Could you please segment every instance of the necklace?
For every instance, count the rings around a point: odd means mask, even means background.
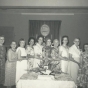
[[[14,52],[17,50],[15,49],[10,49]]]

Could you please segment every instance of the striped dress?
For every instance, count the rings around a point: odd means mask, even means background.
[[[17,60],[17,56],[15,51],[12,51],[12,49],[9,49],[7,54],[7,60],[5,65],[5,84],[4,84],[5,86],[12,86],[15,85],[15,78],[16,78],[16,60]],[[8,55],[8,54],[10,54]],[[11,55],[9,56],[9,55]]]

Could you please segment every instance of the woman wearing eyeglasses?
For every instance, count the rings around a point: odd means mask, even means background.
[[[59,40],[58,39],[54,39],[53,41],[53,45],[54,45],[52,48],[51,52],[51,56],[52,60],[50,64],[51,64],[51,71],[55,73],[59,73],[61,71],[60,68],[60,64],[59,51]]]
[[[16,49],[16,45],[17,45],[15,41],[12,41],[10,47],[10,48],[7,53],[7,60],[5,66],[5,82],[4,86],[7,86],[7,88],[11,88],[11,86],[15,85],[16,71],[16,64],[17,58]]]
[[[74,43],[69,49],[69,54],[70,60],[73,60],[69,62],[71,63],[70,64],[69,68],[70,74],[74,81],[77,82],[77,78],[78,74],[79,66],[82,60],[81,59],[81,52],[79,47],[80,41],[80,39],[79,38],[75,38],[73,43]]]

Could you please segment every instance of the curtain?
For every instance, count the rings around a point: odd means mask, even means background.
[[[39,35],[41,35],[40,28],[41,30],[41,26],[45,24],[49,26],[50,30],[50,34],[49,32],[48,36],[45,37],[48,38],[52,39],[52,40],[56,38],[59,39],[60,34],[59,36],[60,31],[61,21],[61,20],[56,21],[55,19],[55,21],[53,20],[54,21],[50,20],[45,21],[47,20],[29,20],[29,37],[35,37],[35,38]]]

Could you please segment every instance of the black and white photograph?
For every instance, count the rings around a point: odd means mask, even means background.
[[[88,0],[0,0],[0,88],[88,88]]]

